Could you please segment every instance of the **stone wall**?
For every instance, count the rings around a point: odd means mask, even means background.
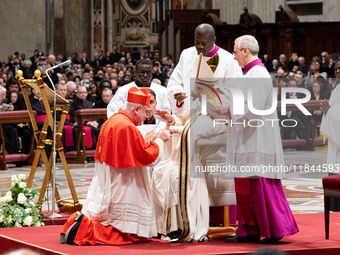
[[[275,23],[275,11],[279,10],[278,8],[281,4],[285,10],[291,10],[295,12],[301,22],[340,22],[340,17],[338,14],[340,7],[340,1],[336,0],[255,0],[213,0],[213,9],[220,9],[221,20],[230,24],[239,24],[240,15],[243,13],[243,9],[246,5],[250,13],[256,14],[261,19],[263,23]]]
[[[27,58],[32,56],[34,50],[38,49],[46,55],[52,53],[56,54],[61,53],[69,57],[75,52],[86,52],[91,60],[95,51],[99,49],[112,51],[112,44],[117,44],[129,50],[135,47],[141,48],[148,45],[151,51],[155,49],[158,43],[158,33],[156,26],[156,4],[164,3],[167,9],[170,4],[169,0],[159,1],[149,0],[128,1],[124,0],[15,0],[0,0],[0,33],[1,37],[0,60],[7,62],[7,56],[16,52],[25,53]],[[275,23],[275,12],[281,4],[286,10],[290,9],[297,13],[300,22],[340,22],[340,16],[337,12],[340,8],[340,1],[335,0],[201,0],[187,0],[187,9],[220,9],[220,20],[229,24],[238,24],[245,5],[250,12],[255,14],[265,23]],[[54,3],[54,24],[49,25],[50,16],[47,12],[47,3]],[[174,55],[178,55],[178,49],[168,48]],[[178,40],[179,36],[173,39]],[[49,33],[52,29],[53,33]]]
[[[257,1],[249,0],[214,0],[213,9],[220,9],[220,17],[223,22],[227,22],[227,24],[239,24],[240,16],[243,12],[243,7],[247,7],[250,13],[254,13],[261,19],[263,23],[275,23],[275,11],[278,11],[279,4],[285,6],[285,0],[255,0]]]
[[[31,57],[35,49],[39,49],[41,51],[46,53],[46,5],[45,0],[16,0],[14,1],[0,1],[0,35],[1,39],[0,56],[0,61],[7,62],[7,56],[12,54],[13,55],[16,50],[20,53],[25,53],[26,57],[27,58]]]
[[[65,33],[65,38],[66,52],[65,56],[72,56],[73,53],[86,52],[89,59],[92,59],[91,52],[91,1],[75,0],[64,1],[64,11]]]

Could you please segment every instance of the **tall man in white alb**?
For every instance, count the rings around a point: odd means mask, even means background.
[[[190,97],[187,96],[190,94],[190,79],[196,77],[197,69],[199,58],[199,54],[202,53],[206,61],[218,53],[219,57],[219,63],[215,71],[215,76],[224,79],[240,77],[242,76],[242,71],[237,62],[233,58],[232,54],[221,48],[215,44],[216,38],[214,29],[211,25],[203,23],[198,26],[195,30],[195,46],[185,49],[181,54],[179,62],[171,76],[167,87],[168,91],[168,96],[171,107],[172,113],[176,115],[186,112],[190,108],[189,103]]]

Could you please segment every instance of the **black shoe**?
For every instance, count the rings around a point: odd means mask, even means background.
[[[270,237],[272,238],[265,238],[260,241],[260,243],[265,244],[275,244],[279,242],[283,237],[276,238]]]
[[[67,230],[65,234],[66,235],[61,235],[60,240],[61,243],[64,244],[74,244],[74,240],[77,233],[79,227],[84,216],[84,214],[82,213],[80,213],[75,220],[75,223],[70,226]]]
[[[167,234],[168,236],[173,242],[178,241],[182,233],[182,231],[183,230],[179,229],[178,230],[170,232],[171,233]]]
[[[250,235],[242,237],[235,235],[237,236],[229,237],[225,238],[225,242],[230,243],[259,243],[260,241],[260,236],[259,234],[257,235]]]
[[[24,162],[15,162],[16,167],[22,167],[24,164]]]
[[[162,235],[163,234],[157,233],[157,236],[151,237],[157,239],[161,239]]]

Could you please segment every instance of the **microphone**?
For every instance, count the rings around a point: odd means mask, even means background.
[[[47,69],[46,71],[49,70],[51,70],[59,67],[62,66],[70,65],[72,62],[71,60],[66,60],[68,61],[63,62],[52,67]]]
[[[56,204],[55,189],[56,189],[55,185],[56,167],[55,169],[56,161],[56,108],[57,94],[55,86],[51,78],[48,73],[51,70],[61,66],[69,65],[71,64],[71,60],[66,60],[68,61],[63,62],[52,67],[46,70],[46,74],[49,80],[50,81],[54,91],[53,114],[54,112],[53,121],[53,144],[52,149],[53,147],[52,153],[53,157],[53,165],[52,170],[53,176],[52,195],[52,211],[51,218],[56,217],[62,217],[61,216],[55,213],[55,202]]]

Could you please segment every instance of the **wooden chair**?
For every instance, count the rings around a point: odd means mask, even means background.
[[[330,209],[330,198],[333,197],[340,198],[340,176],[339,174],[337,175],[333,175],[325,177],[322,180],[324,192],[324,209],[325,229],[325,238],[329,240],[329,229]]]
[[[8,169],[6,163],[13,162],[23,162],[27,165],[31,165],[33,161],[34,153],[34,135],[32,131],[32,136],[31,143],[29,149],[29,153],[27,154],[10,154],[6,155],[5,153],[6,151],[4,134],[3,133],[3,129],[2,125],[5,124],[18,123],[18,119],[21,122],[28,122],[30,127],[30,119],[29,114],[27,110],[23,110],[21,111],[14,111],[0,112],[0,135],[2,147],[2,153],[0,156],[0,170],[4,170]],[[33,115],[36,116],[36,112],[34,110]],[[29,130],[32,130],[31,126]]]
[[[86,109],[76,110],[75,114],[77,118],[78,128],[79,132],[78,139],[76,146],[76,151],[72,151],[68,152],[65,153],[66,158],[68,158],[69,162],[75,163],[82,164],[86,163],[86,158],[89,157],[94,157],[95,153],[95,150],[87,150],[85,144],[85,135],[84,126],[83,124],[85,119],[106,119],[107,117],[107,109],[105,108],[99,108],[95,109]]]
[[[315,128],[313,124],[313,120],[311,114],[308,118],[307,135],[306,139],[294,139],[282,140],[282,143],[283,147],[288,147],[292,146],[297,147],[301,147],[306,150],[313,150],[316,140],[315,137]],[[321,100],[311,100],[301,105],[303,105],[309,112],[313,112],[315,110],[319,110],[320,106]],[[300,111],[300,109],[295,105],[290,104],[286,106],[286,110],[289,111]],[[279,100],[277,107],[277,111],[280,112],[281,110],[281,103]],[[320,144],[320,141],[318,141],[317,140],[318,144]]]

